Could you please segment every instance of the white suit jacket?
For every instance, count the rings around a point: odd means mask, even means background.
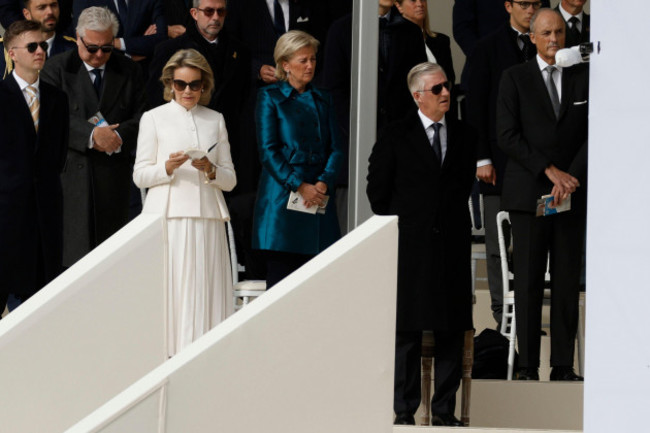
[[[174,101],[143,113],[139,126],[137,153],[133,176],[135,184],[141,188],[149,188],[142,212],[164,214],[167,218],[190,217],[229,220],[229,214],[222,192],[232,190],[236,184],[236,177],[230,153],[230,147],[223,115],[208,108],[198,105],[189,110]],[[187,161],[170,176],[166,174],[165,164],[171,153],[193,149],[200,149],[206,151],[216,143],[217,144],[208,154],[208,158],[216,167],[216,178],[206,185],[204,174],[191,166],[191,160]]]

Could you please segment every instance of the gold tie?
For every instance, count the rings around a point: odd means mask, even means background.
[[[38,132],[39,118],[40,104],[39,100],[37,96],[37,92],[36,88],[30,85],[26,89],[29,96],[29,107],[34,124],[36,132]]]

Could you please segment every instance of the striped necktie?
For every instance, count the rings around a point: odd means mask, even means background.
[[[31,85],[26,87],[26,90],[29,96],[29,103],[28,103],[30,111],[33,121],[36,132],[38,132],[39,118],[40,107],[40,103],[39,99],[37,95],[37,89]]]

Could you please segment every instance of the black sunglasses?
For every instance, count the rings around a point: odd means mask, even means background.
[[[12,47],[12,49],[20,48],[25,49],[30,53],[32,53],[36,52],[37,48],[39,47],[44,51],[47,53],[48,49],[48,45],[47,42],[43,41],[41,42],[33,42],[29,43],[24,47]]]
[[[219,17],[223,17],[226,16],[227,12],[226,8],[216,8],[218,9],[212,8],[206,8],[202,9],[197,7],[196,9],[204,13],[207,18],[212,17],[216,12]]]
[[[104,53],[111,53],[114,49],[113,45],[101,45],[103,46],[95,45],[87,45],[83,39],[84,38],[80,38],[83,44],[89,53],[94,54],[98,51],[100,50]]]
[[[188,85],[192,91],[198,91],[202,89],[203,88],[203,84],[201,80],[197,80],[190,82],[189,83],[182,80],[174,79],[173,82],[173,86],[176,91],[181,92],[185,91]]]
[[[534,2],[524,1],[518,1],[512,0],[512,3],[518,3],[522,10],[526,10],[527,9],[531,6],[535,9],[539,9],[541,6],[541,1]]]
[[[422,90],[418,90],[418,92],[430,92],[435,95],[439,95],[442,91],[443,87],[449,90],[451,85],[449,81],[445,81],[445,82],[435,85],[430,89]]]

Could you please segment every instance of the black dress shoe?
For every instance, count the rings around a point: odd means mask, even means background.
[[[449,426],[460,427],[465,425],[452,414],[431,414],[431,426]]]
[[[514,375],[515,380],[534,380],[538,381],[539,380],[539,376],[538,369],[536,368],[529,368],[523,367],[525,368],[519,368]]]
[[[550,376],[550,381],[584,381],[584,377],[577,375],[574,371],[572,367],[553,367]]]
[[[394,425],[415,425],[415,421],[413,415],[409,413],[398,413],[394,421]]]

